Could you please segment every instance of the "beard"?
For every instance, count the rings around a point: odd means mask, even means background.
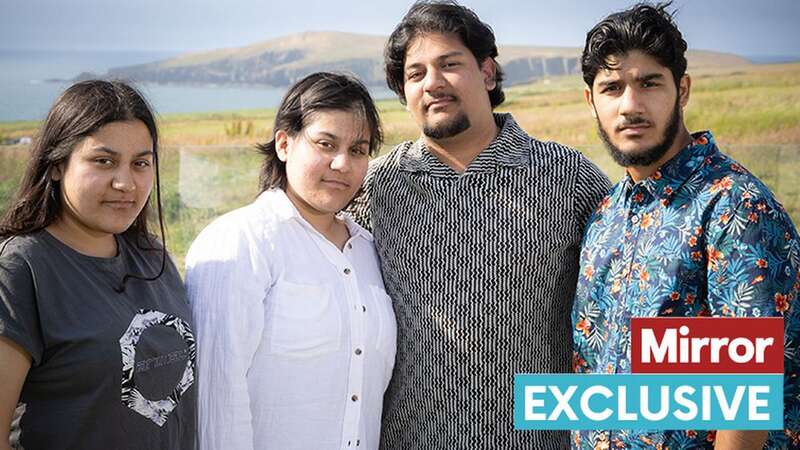
[[[679,99],[677,99],[671,115],[670,120],[659,142],[653,146],[639,151],[626,153],[612,143],[605,129],[597,118],[598,133],[615,162],[623,167],[638,166],[648,166],[660,160],[664,155],[673,145],[677,135],[681,121],[681,116]],[[644,118],[638,117],[626,122],[626,125],[633,125],[645,122]]]
[[[423,134],[429,138],[434,139],[444,139],[452,137],[470,128],[471,124],[466,114],[462,111],[452,118],[436,125],[424,124],[423,129]]]

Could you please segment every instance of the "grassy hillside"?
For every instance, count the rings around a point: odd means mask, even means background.
[[[797,175],[800,171],[800,64],[779,65],[694,71],[691,100],[686,110],[686,120],[691,130],[711,129],[723,149],[763,179],[789,210],[795,222],[800,221],[800,186]],[[221,213],[251,201],[255,194],[259,158],[251,148],[254,143],[265,140],[270,134],[275,110],[265,110],[169,115],[160,118],[162,137],[162,188],[168,229],[168,246],[180,264],[191,240],[208,222]],[[612,162],[595,134],[595,125],[583,100],[582,81],[575,75],[508,89],[506,103],[498,110],[512,112],[520,124],[532,135],[543,140],[555,140],[579,148],[616,181],[624,172]],[[407,111],[395,100],[379,101],[386,134],[386,149],[404,140],[417,138],[418,132]],[[0,210],[4,209],[15,186],[24,163],[25,149],[16,147],[0,147]],[[0,135],[14,137],[34,134],[37,124],[32,122],[0,123]]]
[[[296,33],[241,47],[220,49],[186,54],[164,60],[109,69],[107,76],[153,83],[202,84],[251,84],[287,87],[306,74],[322,70],[346,71],[356,74],[369,86],[382,86],[386,83],[383,71],[383,51],[387,36],[329,31],[309,31]],[[500,45],[498,59],[505,69],[506,85],[518,85],[549,77],[580,73],[579,57],[582,49],[577,47],[543,47],[519,45]],[[720,68],[750,65],[749,61],[736,55],[711,51],[691,50],[686,54],[690,68]]]

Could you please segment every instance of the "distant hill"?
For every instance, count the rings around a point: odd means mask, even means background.
[[[169,83],[256,84],[284,87],[314,71],[346,71],[355,74],[368,85],[385,87],[382,53],[386,37],[382,36],[337,32],[303,32],[243,47],[188,54],[157,62],[109,69],[107,76],[126,78],[141,82]],[[581,48],[518,46],[501,46],[499,61],[506,74],[506,85],[522,84],[546,77],[580,73],[579,57]],[[749,61],[736,55],[706,51],[688,51],[689,68],[717,68],[750,65]]]

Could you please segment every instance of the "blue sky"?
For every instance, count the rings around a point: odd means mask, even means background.
[[[241,46],[300,31],[333,30],[388,35],[410,5],[411,1],[301,0],[291,1],[213,0],[3,0],[0,9],[0,48],[11,49],[187,51]],[[800,0],[676,0],[674,4],[679,10],[675,18],[691,48],[724,51],[745,55],[800,55]],[[604,0],[600,1],[558,0],[466,0],[462,1],[494,28],[499,43],[581,47],[588,28],[609,13],[632,5],[632,1]]]

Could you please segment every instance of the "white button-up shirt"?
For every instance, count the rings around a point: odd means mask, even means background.
[[[390,299],[385,291],[371,234],[344,216],[350,236],[342,252],[302,218],[281,189],[263,192],[254,203],[224,215],[203,230],[191,246],[186,259],[186,282],[196,327],[198,376],[199,446],[201,450],[234,449],[377,449],[379,442],[383,396],[393,371],[396,344],[396,323]]]

